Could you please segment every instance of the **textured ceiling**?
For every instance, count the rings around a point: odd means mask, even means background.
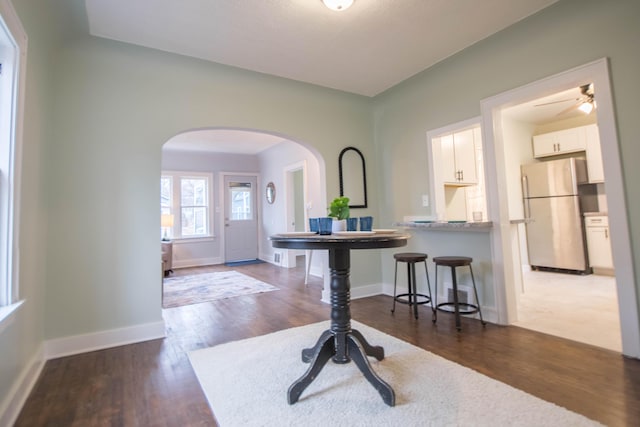
[[[552,4],[557,0],[355,0],[354,5],[346,11],[337,12],[327,9],[320,0],[86,0],[90,31],[93,35],[189,56],[367,96],[374,96],[402,81],[467,47]]]

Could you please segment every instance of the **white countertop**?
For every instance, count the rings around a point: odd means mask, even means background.
[[[426,221],[424,222],[397,222],[393,224],[395,226],[428,231],[462,231],[483,232],[487,232],[491,230],[493,225],[492,221],[478,222],[448,222]]]

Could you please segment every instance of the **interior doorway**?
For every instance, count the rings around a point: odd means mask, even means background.
[[[510,206],[509,189],[520,185],[519,168],[514,171],[505,148],[507,141],[503,127],[503,109],[558,92],[592,83],[598,89],[598,120],[600,140],[602,144],[603,168],[606,176],[608,208],[615,271],[623,354],[632,357],[640,358],[640,334],[638,320],[637,298],[623,184],[607,62],[603,59],[568,71],[482,101],[483,130],[487,147],[487,172],[488,189],[499,189],[503,191],[491,191],[489,195],[489,208],[494,227],[492,234],[496,303],[499,323],[512,324],[518,319],[518,295],[516,290],[523,285],[519,231],[510,212]]]
[[[285,190],[286,218],[287,232],[301,232],[306,231],[306,225],[308,221],[308,216],[306,208],[307,202],[307,181],[306,162],[302,161],[286,166],[284,170],[285,178]],[[291,268],[296,267],[298,259],[305,259],[306,266],[310,251],[298,250],[287,250],[287,266]]]
[[[519,205],[523,200],[523,193],[508,192],[511,219],[521,216],[526,222],[517,225],[522,272],[522,285],[514,288],[517,302],[517,326],[621,352],[622,348],[614,269],[607,271],[597,268],[592,273],[589,265],[599,265],[596,259],[590,259],[586,254],[593,249],[594,242],[589,242],[586,225],[590,219],[602,216],[605,222],[608,210],[604,175],[602,171],[601,150],[595,129],[598,124],[596,107],[584,112],[578,108],[584,103],[598,98],[594,85],[584,85],[501,110],[502,128],[508,142],[504,146],[505,156],[521,166],[529,167],[531,172],[549,171],[543,165],[565,164],[570,159],[583,162],[586,182],[577,186],[588,195],[573,197],[546,197],[530,199],[526,204],[530,209],[521,210]],[[530,203],[537,202],[539,206],[546,206],[545,201],[557,200],[571,203],[575,199],[580,201],[580,215],[570,215],[571,209],[564,208],[560,210],[561,215],[553,215],[548,209],[532,210]],[[577,142],[586,142],[588,129],[594,137],[594,142],[588,147],[578,144],[571,146],[569,136],[575,135],[585,137]],[[556,259],[550,247],[560,247],[560,243],[552,244],[554,238],[567,243],[568,253],[559,253]],[[564,270],[538,267],[541,259],[564,266]],[[547,138],[563,142],[556,142],[551,154],[543,151]],[[538,252],[532,259],[527,248],[532,245]],[[597,250],[604,251],[610,246],[606,239]],[[571,262],[576,269],[586,270],[586,274],[569,270]],[[529,177],[537,182],[529,185],[539,184],[542,177]],[[551,222],[547,223],[544,219],[547,214]],[[581,244],[574,244],[577,238]],[[547,235],[546,230],[554,234]]]

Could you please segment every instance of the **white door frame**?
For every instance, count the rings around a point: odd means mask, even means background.
[[[283,182],[285,183],[284,187],[285,215],[285,226],[287,231],[293,231],[290,227],[290,225],[295,218],[294,203],[295,199],[293,193],[293,188],[292,173],[301,170],[303,174],[303,206],[307,206],[308,191],[307,178],[307,160],[303,160],[298,162],[288,165],[283,168],[284,177]],[[305,252],[297,250],[287,250],[286,261],[287,265],[285,266],[290,268],[296,266],[296,256]],[[306,208],[304,210],[304,217],[305,225],[308,221],[308,212]]]
[[[261,252],[260,243],[262,239],[261,214],[261,199],[259,191],[260,191],[261,185],[260,175],[258,173],[238,172],[218,172],[219,188],[217,199],[219,208],[215,208],[215,213],[217,213],[217,222],[220,235],[220,258],[225,261],[226,245],[225,235],[226,235],[225,219],[226,207],[225,201],[226,197],[225,178],[228,176],[247,176],[256,177],[256,204],[255,208],[256,220],[258,224],[256,237],[258,245],[258,257]]]
[[[617,287],[623,354],[630,357],[640,358],[640,330],[637,293],[625,197],[621,163],[610,83],[607,58],[598,60],[503,93],[481,101],[483,139],[486,143],[486,173],[489,216],[493,223],[492,240],[494,287],[499,324],[510,324],[517,320],[517,304],[514,286],[507,286],[519,277],[521,266],[516,264],[512,254],[517,250],[512,239],[512,227],[510,223],[507,194],[499,190],[507,188],[507,179],[505,169],[504,143],[501,128],[501,109],[592,82],[597,92],[598,114],[598,123],[606,185],[610,229]]]

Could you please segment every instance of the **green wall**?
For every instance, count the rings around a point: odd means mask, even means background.
[[[420,195],[429,193],[429,171],[427,167],[426,132],[456,122],[479,116],[481,100],[604,57],[609,58],[618,133],[625,183],[640,181],[639,171],[635,164],[640,157],[640,145],[637,137],[640,112],[638,77],[640,73],[640,56],[637,51],[640,40],[640,2],[633,0],[609,1],[585,0],[563,0],[531,17],[490,37],[407,80],[375,98],[373,115],[381,197],[388,201],[380,215],[385,220],[400,219],[404,215],[430,215],[430,207],[422,208]],[[640,195],[630,184],[626,192],[629,219],[640,218]],[[433,248],[440,254],[431,233],[415,233],[410,245],[416,248]],[[640,255],[637,249],[640,238],[640,227],[633,221],[630,225],[636,276],[640,270]],[[478,253],[491,251],[488,238],[484,247],[467,246],[466,250]],[[385,270],[383,276],[385,282],[392,281],[392,266],[383,263]]]
[[[278,133],[315,148],[327,162],[327,195],[338,194],[337,156],[343,147],[356,144],[372,156],[373,140],[370,124],[371,99],[162,52],[92,37],[83,37],[66,44],[58,54],[53,140],[49,150],[48,201],[50,226],[48,244],[48,287],[54,290],[47,299],[46,338],[54,338],[147,323],[161,320],[158,229],[159,225],[158,205],[161,146],[175,134],[191,129],[217,126],[264,130]],[[381,274],[379,270],[369,274],[373,281]]]
[[[82,0],[59,1],[19,0],[13,1],[29,36],[29,46],[22,183],[20,288],[27,300],[12,323],[0,333],[0,399],[4,401],[45,340],[161,321],[158,229],[159,225],[158,204],[161,145],[174,135],[189,129],[213,126],[247,128],[280,133],[321,153],[327,165],[327,199],[338,194],[337,156],[343,147],[354,144],[367,158],[370,208],[365,212],[377,217],[382,227],[408,214],[430,214],[419,202],[429,191],[425,131],[481,114],[479,100],[603,57],[610,58],[612,80],[629,218],[640,218],[640,195],[631,185],[640,179],[635,163],[640,157],[638,135],[640,58],[638,54],[640,3],[635,0],[565,0],[467,49],[372,99],[88,36]],[[391,283],[392,265],[385,251],[381,262],[386,271],[371,268],[361,253],[354,259],[353,277],[357,284]],[[640,272],[640,227],[630,224],[635,270]],[[412,238],[412,247],[436,247],[447,235]],[[476,236],[473,250],[487,254],[488,238]],[[489,266],[481,273],[490,281]]]

